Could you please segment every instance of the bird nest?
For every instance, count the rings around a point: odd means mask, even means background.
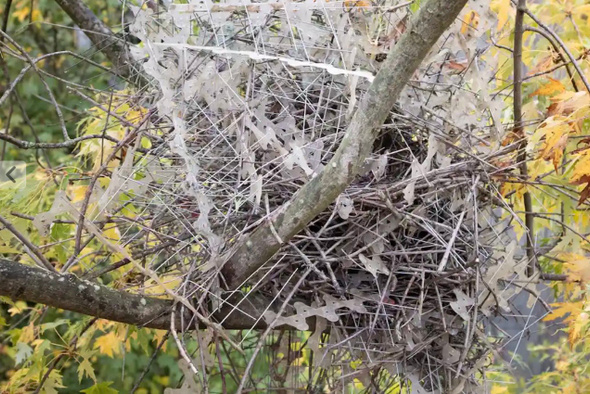
[[[496,121],[503,102],[486,94],[493,67],[484,59],[480,35],[494,22],[481,7],[482,22],[478,34],[465,30],[459,20],[441,39],[406,89],[383,127],[362,172],[338,199],[291,240],[241,287],[245,303],[258,296],[270,301],[255,319],[278,330],[262,332],[238,331],[230,334],[246,352],[235,365],[223,367],[245,376],[242,387],[287,387],[312,392],[352,385],[378,391],[390,387],[411,387],[411,392],[457,392],[476,386],[482,377],[478,372],[489,351],[481,330],[482,318],[502,302],[495,294],[504,278],[524,274],[517,264],[496,265],[512,258],[500,248],[491,248],[500,239],[499,221],[492,209],[496,193],[490,175],[496,169],[491,163],[501,155],[494,147],[502,130]],[[411,11],[406,3],[386,0],[371,3],[311,1],[294,2],[236,3],[230,1],[175,4],[166,9],[134,9],[135,20],[129,31],[143,42],[130,49],[143,74],[150,79],[137,105],[154,108],[149,127],[141,127],[141,138],[152,140],[149,149],[136,144],[118,169],[101,199],[103,209],[115,216],[126,216],[116,196],[131,195],[133,204],[144,208],[143,214],[121,226],[131,228],[144,218],[143,231],[125,232],[124,243],[145,258],[145,265],[163,280],[176,280],[173,292],[189,300],[204,314],[222,306],[226,288],[220,270],[233,248],[328,164],[342,139],[357,104],[372,81],[390,47],[405,30]],[[207,372],[220,367],[206,346],[216,340],[217,330],[195,333],[202,355],[181,352],[198,378],[187,380],[181,393],[207,384]],[[260,374],[249,361],[262,353],[268,367]],[[183,332],[190,322],[174,329]]]

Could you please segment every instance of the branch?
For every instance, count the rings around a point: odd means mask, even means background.
[[[144,327],[169,330],[170,326],[171,313],[174,307],[174,301],[144,296],[110,288],[95,282],[80,279],[72,274],[60,274],[8,260],[0,259],[0,296],[6,296],[14,300],[23,300],[105,319]],[[221,323],[225,329],[262,329],[268,327],[261,317],[270,302],[263,297],[250,295],[245,301],[237,294],[227,300],[224,306],[211,317]],[[182,322],[193,321],[191,314],[187,311],[184,317],[177,311],[175,325],[182,328]],[[309,326],[314,326],[314,321],[308,320]],[[233,306],[239,303],[239,307],[234,310]]]
[[[286,243],[337,198],[354,179],[359,172],[367,156],[371,153],[379,128],[383,124],[397,100],[403,88],[417,69],[427,53],[457,16],[468,0],[429,0],[421,8],[412,20],[411,26],[392,49],[355,113],[340,145],[334,156],[322,172],[303,187],[285,204],[273,213],[268,220],[243,240],[221,270],[229,289],[237,288],[267,261]]]
[[[514,117],[514,127],[513,132],[520,140],[518,158],[520,174],[524,180],[528,180],[528,174],[526,148],[527,142],[524,130],[522,118],[522,82],[523,78],[522,73],[523,68],[522,59],[522,45],[524,28],[523,25],[524,14],[526,9],[526,0],[519,0],[518,2],[515,22],[514,41],[513,59],[514,85],[514,103],[513,107]],[[536,260],[533,235],[534,227],[534,220],[531,195],[529,191],[525,191],[523,195],[523,199],[525,214],[526,249],[528,264],[527,272],[529,277],[533,275],[536,264]]]
[[[132,66],[133,62],[129,52],[125,41],[115,36],[109,27],[103,22],[80,0],[55,0],[58,5],[67,13],[77,26],[81,28],[100,52],[102,52],[112,63],[117,73],[124,78],[128,78],[134,75]]]

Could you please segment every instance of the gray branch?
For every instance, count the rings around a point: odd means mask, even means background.
[[[112,63],[117,74],[124,78],[128,78],[134,75],[132,66],[133,62],[129,52],[125,41],[115,36],[109,27],[102,21],[80,0],[55,0],[58,5],[66,12],[77,26],[82,29],[99,51],[103,53]]]
[[[0,296],[6,296],[14,300],[23,300],[114,321],[145,327],[161,329],[169,329],[171,312],[175,306],[171,300],[155,298],[113,289],[91,281],[81,279],[71,274],[60,274],[8,260],[0,259]],[[263,297],[251,295],[244,301],[241,295],[235,294],[227,300],[226,305],[212,315],[211,319],[221,323],[225,329],[234,329],[267,328],[264,320],[259,318],[270,302]],[[194,320],[187,310],[183,320],[185,324]],[[177,311],[176,327],[181,327],[181,314]],[[315,323],[312,318],[307,322],[313,327]],[[239,304],[239,311],[231,306]]]
[[[383,124],[397,100],[403,88],[418,68],[428,52],[461,11],[468,0],[428,0],[412,20],[411,25],[392,49],[372,84],[364,96],[349,125],[343,140],[334,156],[322,172],[303,187],[284,205],[273,213],[272,217],[258,228],[243,241],[225,264],[222,271],[228,287],[232,289],[237,287],[274,255],[286,243],[335,200],[356,177],[365,160],[371,152],[379,127]]]

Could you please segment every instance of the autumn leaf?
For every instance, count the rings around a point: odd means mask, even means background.
[[[509,14],[511,11],[511,5],[510,0],[493,0],[491,4],[491,9],[495,11],[497,15],[498,21],[497,25],[497,29],[500,30],[504,27],[507,22],[509,18]]]
[[[586,282],[590,281],[590,259],[584,256],[578,254],[572,253],[563,253],[559,255],[561,259],[566,261],[563,266],[568,275],[568,278],[572,281],[577,281]]]
[[[569,314],[569,316],[564,319],[565,322],[569,322],[573,321],[577,318],[579,314],[583,312],[584,303],[580,301],[581,302],[572,302],[554,303],[550,305],[554,308],[548,315],[543,318],[543,321],[552,321],[563,317]]]
[[[531,96],[550,96],[559,93],[565,92],[566,90],[565,86],[558,80],[552,78],[548,78],[550,81],[532,93]]]
[[[569,331],[568,340],[572,348],[580,338],[583,333],[587,330],[589,321],[589,316],[587,312],[581,312],[574,321],[570,324]]]
[[[571,128],[567,121],[567,118],[555,116],[549,118],[543,122],[536,132],[543,134],[545,139],[540,156],[547,161],[552,161],[556,172],[563,156],[563,153],[566,146]]]
[[[110,331],[110,332],[102,336],[96,338],[94,345],[94,349],[98,348],[100,353],[108,356],[112,358],[117,354],[121,353],[121,342],[120,340],[114,331]]]
[[[590,105],[590,97],[587,92],[577,92],[565,91],[551,98],[552,104],[549,106],[547,114],[548,116],[559,115],[569,115],[581,109],[586,111]],[[579,114],[576,118],[580,118]]]

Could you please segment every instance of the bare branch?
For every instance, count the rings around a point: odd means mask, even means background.
[[[523,21],[526,8],[526,0],[519,0],[518,3],[515,24],[513,57],[514,73],[514,103],[513,107],[514,115],[514,125],[513,132],[520,140],[518,157],[520,173],[523,179],[528,180],[528,175],[526,145],[527,141],[524,134],[524,128],[522,118],[522,82],[523,78],[522,74],[523,68],[522,59]],[[528,269],[528,275],[533,276],[536,264],[533,235],[534,227],[534,220],[531,195],[527,190],[523,195],[523,200],[525,211],[525,231],[527,235],[527,244],[526,251],[529,264]]]
[[[61,274],[49,272],[43,269],[29,266],[12,261],[0,259],[0,296],[6,296],[14,300],[24,300],[114,321],[145,327],[169,330],[174,301],[135,294],[113,289],[95,282],[81,279],[72,274]],[[223,327],[229,329],[266,328],[266,323],[259,317],[269,304],[269,300],[250,294],[246,300],[242,300],[240,295],[236,294],[229,298],[220,309],[213,314],[212,318],[218,321],[223,321]],[[177,310],[175,314],[177,326],[180,326],[182,317],[185,321],[192,321],[190,311],[183,317]],[[312,327],[315,323],[310,319],[309,323]],[[233,308],[238,302],[241,307]]]
[[[100,51],[111,61],[117,73],[123,77],[128,78],[134,75],[132,66],[133,62],[125,42],[115,36],[109,27],[103,22],[80,0],[55,0],[56,2],[85,33],[97,48]]]

